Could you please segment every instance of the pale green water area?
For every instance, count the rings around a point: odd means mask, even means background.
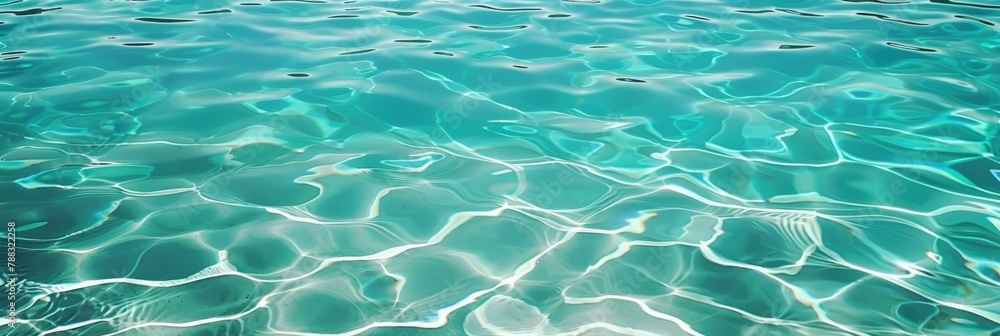
[[[0,335],[589,335],[945,335],[1000,336],[1000,3],[993,0],[697,0],[336,1],[316,0],[99,0],[54,1],[0,0],[0,215],[9,228]]]

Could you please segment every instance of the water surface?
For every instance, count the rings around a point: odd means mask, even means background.
[[[1000,330],[1000,69],[999,5],[983,1],[721,1],[591,0],[557,1],[263,1],[256,3],[218,0],[80,1],[11,1],[0,2],[0,214],[17,225],[17,322],[2,333],[19,335],[996,335]]]

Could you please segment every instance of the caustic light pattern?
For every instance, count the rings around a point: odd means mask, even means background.
[[[0,334],[21,335],[995,335],[1000,334],[1000,69],[1000,6],[986,0],[934,1],[623,0],[375,1],[76,0],[0,2],[0,215],[15,226],[16,246],[16,292]]]

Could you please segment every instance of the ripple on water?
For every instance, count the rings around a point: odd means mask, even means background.
[[[996,262],[1000,243],[1000,127],[996,5],[984,2],[939,0],[923,3],[851,0],[810,4],[585,0],[473,2],[266,1],[262,2],[91,1],[58,7],[15,1],[0,3],[0,210],[16,223],[20,288],[14,334],[235,334],[288,333],[507,335],[545,334],[698,335],[988,334],[1000,332],[1000,263]]]

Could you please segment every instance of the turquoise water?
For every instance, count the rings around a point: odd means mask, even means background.
[[[1000,6],[988,0],[718,1],[589,0],[563,1],[278,1],[243,3],[220,0],[8,1],[0,5],[0,213],[10,224],[7,281],[3,335],[1000,335],[1000,23]]]

